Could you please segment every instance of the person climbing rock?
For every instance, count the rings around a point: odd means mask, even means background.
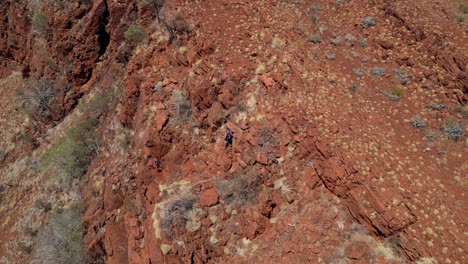
[[[228,146],[232,145],[233,137],[232,132],[228,129],[226,129],[226,133],[224,141],[225,150]]]

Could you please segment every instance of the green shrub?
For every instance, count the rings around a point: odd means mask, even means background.
[[[48,29],[48,19],[46,15],[41,12],[36,12],[38,13],[35,13],[33,18],[32,21],[32,25],[33,29],[42,32]]]
[[[138,43],[142,42],[146,37],[146,33],[142,27],[138,25],[132,25],[128,27],[128,28],[124,33],[124,37],[129,40],[133,42]]]
[[[51,171],[52,180],[64,187],[71,187],[74,182],[79,180],[83,174],[87,171],[89,165],[99,149],[99,140],[96,131],[98,124],[98,120],[93,117],[87,117],[86,119],[68,130],[60,141],[49,149],[45,154],[42,162],[41,163],[43,169]]]
[[[83,237],[84,231],[81,224],[82,212],[78,207],[72,207],[49,216],[48,223],[37,235],[36,241],[37,243],[32,253],[33,263],[64,264],[62,263],[73,264],[82,264],[86,263],[83,245]]]

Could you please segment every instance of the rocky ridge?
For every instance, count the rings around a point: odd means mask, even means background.
[[[2,3],[0,50],[2,83],[2,106],[11,110],[2,114],[2,135],[13,143],[2,143],[5,154],[0,168],[3,172],[1,213],[5,216],[0,233],[2,261],[17,263],[29,260],[28,252],[19,254],[20,223],[11,225],[11,217],[27,216],[45,222],[46,212],[29,209],[37,198],[46,196],[58,206],[66,206],[77,199],[73,194],[39,186],[42,178],[30,181],[34,172],[28,164],[40,159],[48,144],[56,141],[62,130],[83,114],[77,106],[100,87],[118,98],[101,122],[102,144],[81,185],[85,211],[83,218],[86,252],[91,259],[108,263],[225,263],[269,263],[280,260],[285,263],[390,263],[415,262],[464,263],[466,256],[466,139],[450,141],[441,129],[448,122],[459,122],[466,131],[466,24],[456,21],[453,3],[444,1],[425,1],[417,4],[400,1],[169,1],[160,16],[164,22],[180,13],[189,27],[173,39],[148,5],[138,1],[75,1],[67,6],[31,6],[33,2],[9,1]],[[59,104],[49,121],[49,129],[33,128],[10,99],[14,94],[14,85],[27,78],[42,78],[55,81]],[[140,25],[146,36],[141,43],[125,37],[130,25]],[[42,31],[31,23],[38,9],[48,18],[48,30]],[[234,132],[234,146],[225,149],[222,142],[225,127]],[[418,128],[411,124],[415,116],[424,120],[424,127]],[[19,140],[18,134],[30,135],[34,140]],[[366,17],[373,17],[374,26],[362,22]]]

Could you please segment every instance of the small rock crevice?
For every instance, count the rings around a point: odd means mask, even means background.
[[[107,1],[104,1],[105,6],[105,10],[99,22],[98,37],[98,41],[100,48],[98,52],[98,57],[96,61],[99,61],[102,56],[103,55],[104,55],[110,42],[110,36],[106,29],[108,22],[109,15],[110,15],[108,6]]]

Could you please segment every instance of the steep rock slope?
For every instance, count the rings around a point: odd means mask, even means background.
[[[396,263],[416,261],[462,263],[466,261],[466,139],[449,140],[443,127],[457,122],[466,131],[466,24],[457,22],[453,2],[431,1],[413,3],[391,1],[169,1],[158,18],[147,4],[133,1],[78,1],[69,7],[74,15],[54,15],[61,9],[43,6],[41,10],[48,18],[49,32],[31,30],[31,18],[11,15],[31,8],[25,3],[6,1],[1,27],[6,29],[1,41],[2,75],[9,76],[12,69],[21,71],[23,77],[38,76],[64,83],[61,107],[51,121],[57,123],[74,108],[81,96],[98,87],[106,91],[124,91],[101,125],[103,143],[82,184],[86,251],[91,258],[109,263],[269,263],[280,260],[285,263]],[[18,199],[18,205],[7,205],[1,212],[11,216],[22,216],[16,207],[33,203]],[[5,164],[15,162],[25,147],[18,145],[7,152]],[[25,191],[25,184],[7,182],[7,191],[15,197]],[[127,30],[130,25],[139,25],[147,37],[141,42]],[[223,143],[225,127],[234,132],[234,144],[225,149]],[[2,225],[3,241],[15,241],[8,225]],[[50,56],[38,53],[39,38]],[[54,72],[46,58],[51,58],[62,73]],[[47,146],[47,142],[39,140],[42,144],[33,151],[33,156]],[[39,132],[35,136],[53,138],[53,132]],[[10,260],[29,258],[11,253]],[[7,116],[1,124],[6,127],[11,117]]]

